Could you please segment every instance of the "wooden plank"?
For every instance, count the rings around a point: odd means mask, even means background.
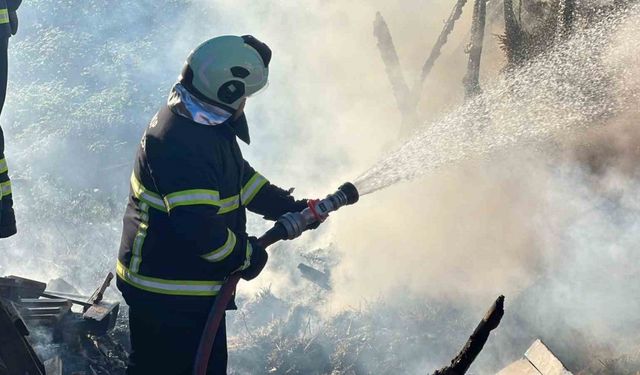
[[[526,359],[521,359],[512,363],[497,373],[496,375],[543,375]]]
[[[530,347],[525,354],[525,357],[539,370],[542,375],[571,375],[571,371],[570,373],[561,362],[540,339],[537,339]]]
[[[4,305],[0,300],[0,357],[9,374],[40,375],[44,375],[44,367],[23,335],[25,332],[24,324],[17,314],[11,312],[14,308]]]
[[[44,362],[44,364],[46,371],[46,375],[63,375],[63,364],[61,359],[58,355]]]

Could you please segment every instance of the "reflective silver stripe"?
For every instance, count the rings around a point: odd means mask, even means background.
[[[7,182],[0,183],[1,195],[3,197],[13,194],[12,193],[11,181],[5,181]]]
[[[10,195],[12,192],[11,181],[5,181],[7,182],[0,183],[0,187],[2,197]]]
[[[229,256],[235,247],[236,243],[236,236],[231,230],[227,229],[228,233],[227,239],[225,243],[219,248],[209,253],[202,255],[202,257],[208,261],[213,262],[218,262],[224,260],[228,256]]]
[[[167,211],[164,205],[162,198],[157,194],[145,188],[137,178],[134,173],[132,173],[130,181],[133,193],[135,197],[141,201],[146,203],[150,206],[158,210],[165,212]]]
[[[218,212],[220,214],[222,214],[230,212],[238,208],[239,206],[239,197],[240,196],[236,195],[231,197],[222,199],[220,202],[220,208]]]
[[[192,205],[211,205],[220,206],[219,192],[214,190],[198,189],[193,189],[191,190],[186,190],[168,194],[164,199],[165,203],[169,210],[179,206]]]
[[[8,166],[5,158],[1,158],[3,159],[0,159],[0,174],[8,171]]]
[[[171,280],[155,278],[141,275],[130,270],[118,260],[116,270],[118,275],[122,280],[135,287],[144,290],[156,293],[172,295],[199,296],[213,296],[217,295],[222,286],[223,281],[202,281],[180,280]]]
[[[143,201],[140,206],[141,211],[140,216],[140,223],[137,230],[136,234],[134,238],[132,249],[132,256],[130,266],[132,272],[138,272],[140,264],[142,260],[142,248],[147,234],[148,224],[148,214],[149,206]]]
[[[244,186],[241,190],[241,201],[244,206],[247,206],[259,191],[268,181],[265,177],[256,172],[251,178]]]
[[[244,262],[235,272],[241,271],[247,269],[251,264],[251,258],[253,249],[249,241],[247,241],[245,260]]]

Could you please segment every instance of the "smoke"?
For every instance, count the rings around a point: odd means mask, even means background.
[[[333,277],[336,286],[334,303],[345,304],[380,296],[417,294],[435,300],[452,300],[479,307],[501,292],[507,294],[507,316],[497,343],[490,344],[498,362],[519,356],[534,337],[543,337],[575,370],[583,367],[594,353],[625,352],[638,343],[637,329],[638,257],[632,244],[637,242],[637,173],[638,63],[638,8],[628,13],[620,26],[615,18],[574,38],[525,68],[487,84],[484,96],[418,131],[416,136],[373,167],[359,181],[366,192],[407,179],[426,176],[364,197],[361,206],[336,218],[336,242],[345,256]],[[486,125],[478,114],[484,104],[492,122]],[[354,237],[354,231],[367,235]]]
[[[274,51],[269,89],[248,101],[247,111],[253,144],[243,148],[246,159],[273,182],[284,187],[295,186],[297,197],[319,197],[374,165],[375,177],[402,165],[418,173],[415,179],[363,197],[359,203],[334,215],[321,228],[293,242],[274,247],[268,269],[256,281],[240,284],[242,296],[268,286],[279,298],[319,305],[324,313],[335,314],[370,301],[392,301],[400,306],[416,298],[434,304],[451,304],[480,314],[499,292],[507,294],[507,316],[478,366],[493,369],[521,355],[533,336],[542,336],[578,364],[583,351],[573,339],[581,331],[584,340],[619,352],[637,331],[638,256],[632,251],[638,240],[637,162],[638,54],[640,35],[637,8],[609,39],[606,24],[574,39],[513,76],[497,77],[503,63],[495,40],[488,31],[482,76],[483,99],[459,108],[471,9],[468,5],[427,82],[419,108],[429,124],[405,145],[398,145],[400,116],[373,37],[372,24],[376,11],[383,13],[391,30],[407,80],[411,85],[452,6],[449,2],[404,1],[401,5],[385,1],[321,1],[256,3],[252,1],[193,1],[86,2],[81,6],[59,1],[32,1],[21,8],[21,31],[12,41],[9,97],[2,119],[14,188],[20,235],[0,243],[4,255],[0,271],[43,280],[61,276],[87,293],[115,264],[131,162],[144,126],[164,100],[190,49],[213,35],[250,33],[268,43]],[[296,257],[331,243],[327,264],[332,266],[332,293],[319,300],[295,272]],[[482,103],[494,122],[483,131],[473,124]],[[258,234],[269,225],[256,217],[250,219],[249,233]],[[377,163],[382,155],[399,155],[392,163]],[[263,316],[282,316],[282,311],[271,307]],[[392,321],[397,317],[390,313],[379,320]],[[464,337],[466,331],[452,332],[451,337]]]

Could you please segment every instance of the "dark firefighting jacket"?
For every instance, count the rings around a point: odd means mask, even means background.
[[[2,112],[6,96],[6,92],[8,75],[8,41],[10,36],[16,33],[17,29],[17,20],[16,11],[21,1],[17,0],[0,0],[0,112]],[[9,176],[7,163],[4,154],[4,134],[0,127],[0,238],[8,237],[16,233],[16,225],[13,207],[12,191],[11,182]]]
[[[232,273],[250,266],[252,250],[246,231],[246,209],[272,220],[289,211],[298,211],[306,207],[306,201],[295,201],[288,192],[273,185],[244,160],[233,130],[232,120],[213,126],[203,125],[174,113],[168,106],[157,113],[146,130],[138,150],[131,178],[131,191],[123,222],[123,232],[117,265],[118,285],[128,303],[162,303],[187,309],[209,306],[227,277]]]

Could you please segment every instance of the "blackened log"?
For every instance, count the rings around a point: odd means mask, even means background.
[[[459,354],[451,361],[450,365],[441,369],[436,371],[433,375],[464,375],[483,348],[488,339],[490,332],[498,326],[504,313],[504,296],[500,295],[496,300],[472,334]]]
[[[405,136],[418,124],[419,120],[417,114],[417,106],[420,99],[423,85],[435,62],[440,55],[442,47],[446,44],[449,36],[453,29],[456,22],[460,17],[464,6],[468,0],[458,0],[445,23],[443,28],[422,68],[420,75],[411,89],[407,85],[403,75],[399,60],[389,29],[382,15],[378,11],[374,24],[374,34],[378,41],[378,47],[383,61],[400,111],[402,116],[402,123],[401,134]]]
[[[469,54],[469,58],[467,68],[467,72],[463,80],[465,88],[465,97],[468,99],[477,95],[481,92],[479,81],[479,76],[486,20],[486,0],[475,0],[471,33],[471,39],[467,51]]]
[[[374,23],[374,35],[377,39],[377,45],[382,59],[398,105],[402,114],[404,115],[409,97],[409,89],[404,78],[395,46],[388,27],[381,13],[377,11]]]
[[[456,22],[461,16],[463,8],[467,1],[468,0],[458,0],[454,6],[439,36],[422,68],[420,76],[414,87],[413,92],[414,96],[418,96],[422,89],[422,86],[426,78],[430,72],[435,62],[440,55],[442,47],[446,44],[449,36],[453,29]]]
[[[301,273],[302,276],[312,282],[326,290],[331,290],[330,277],[325,273],[307,265],[303,263],[299,263],[297,267]]]
[[[524,50],[524,44],[525,34],[517,20],[513,7],[513,0],[504,0],[504,11],[505,33],[501,38],[502,45],[507,57],[508,68],[520,65],[526,60],[526,54]]]
[[[468,0],[457,0],[448,18],[445,22],[444,26],[429,54],[423,66],[419,77],[416,81],[411,91],[410,101],[408,103],[408,110],[407,112],[415,115],[417,112],[417,106],[421,96],[424,82],[432,69],[437,59],[440,55],[443,47],[446,43],[450,34],[453,30],[455,24],[462,14],[462,11]],[[405,136],[410,129],[404,129]]]
[[[573,29],[575,18],[576,4],[575,0],[563,0],[562,9],[562,25],[565,36],[571,33]]]
[[[2,362],[0,369],[8,374],[40,375],[44,375],[44,367],[42,363],[38,358],[30,344],[26,340],[25,336],[29,334],[27,329],[16,309],[12,306],[10,302],[4,302],[0,301],[0,358]]]

